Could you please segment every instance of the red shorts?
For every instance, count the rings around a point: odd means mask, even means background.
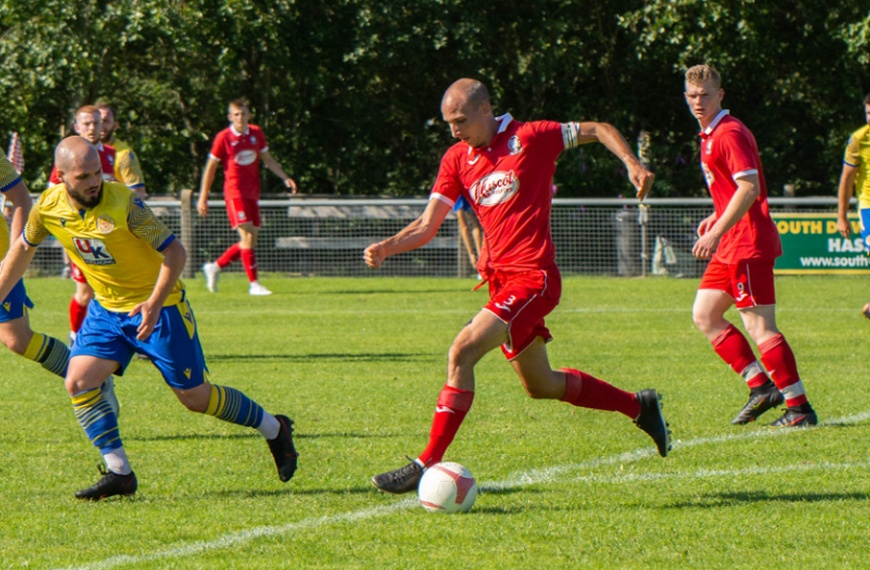
[[[766,260],[744,261],[734,264],[726,264],[712,258],[701,280],[698,289],[708,289],[724,291],[734,299],[736,308],[741,309],[765,305],[775,305],[775,284],[773,271],[775,260]]]
[[[234,230],[244,223],[252,223],[253,226],[259,228],[261,224],[259,205],[257,199],[250,199],[238,198],[238,199],[225,200],[227,213],[231,226]]]
[[[496,271],[489,277],[489,286],[490,300],[484,308],[508,325],[508,341],[502,345],[502,350],[508,360],[513,360],[539,336],[548,342],[553,339],[543,319],[558,305],[561,294],[561,276],[555,263],[546,269],[515,273],[508,273]]]
[[[76,264],[71,262],[70,265],[70,276],[72,280],[79,283],[86,284],[87,282],[85,277],[83,273]]]

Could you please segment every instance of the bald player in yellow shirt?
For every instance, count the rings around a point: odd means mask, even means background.
[[[27,295],[23,279],[19,279],[0,303],[0,341],[13,352],[38,363],[48,371],[62,378],[66,376],[70,352],[64,343],[53,337],[31,330],[29,318],[29,311],[34,305]],[[0,191],[11,206],[11,233],[16,236],[20,235],[32,207],[32,201],[27,188],[20,175],[15,169],[4,152],[0,149]],[[9,248],[10,240],[10,229],[5,221],[0,221],[0,257],[5,256]],[[103,386],[103,390],[110,405],[117,414],[119,408],[114,393],[113,380],[110,376]]]
[[[186,251],[168,228],[158,220],[140,198],[121,183],[103,181],[98,150],[84,138],[76,136],[65,138],[56,148],[55,161],[62,182],[46,190],[31,211],[22,235],[13,243],[0,271],[0,298],[4,298],[19,281],[32,260],[39,243],[52,234],[83,272],[96,294],[72,350],[65,382],[77,419],[94,446],[100,450],[106,467],[101,469],[102,477],[91,487],[75,492],[77,499],[98,500],[115,495],[133,495],[139,486],[121,440],[116,416],[101,392],[102,380],[112,373],[123,375],[135,352],[146,354],[182,404],[190,410],[258,430],[267,441],[282,481],[288,481],[296,471],[298,455],[292,440],[292,421],[284,416],[274,416],[237,389],[211,384],[193,315],[180,276],[186,260]]]

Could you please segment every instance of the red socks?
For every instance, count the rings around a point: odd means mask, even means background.
[[[790,346],[781,333],[759,345],[758,346],[763,364],[771,372],[772,380],[783,394],[788,408],[795,408],[807,403],[807,398],[797,368],[796,361]]]
[[[777,388],[783,393],[788,407],[795,408],[807,403],[804,387],[801,382],[792,350],[782,334],[778,334],[772,338],[758,345],[761,361],[766,369],[771,371],[770,376]],[[758,364],[746,338],[732,324],[712,341],[713,347],[717,354],[737,372],[744,377],[750,389],[759,387],[768,381],[768,376]]]
[[[715,351],[723,361],[730,365],[735,372],[743,377],[750,389],[760,387],[768,382],[768,378],[761,366],[757,364],[757,360],[745,336],[733,325],[730,325],[725,330],[714,338],[711,343]]]
[[[78,333],[82,326],[84,320],[87,314],[88,305],[79,305],[75,298],[72,298],[69,308],[70,324],[70,330],[74,333]]]
[[[242,249],[238,243],[235,243],[224,252],[216,261],[217,265],[222,269],[240,258],[250,283],[258,280],[258,271],[255,253],[253,249]]]
[[[224,252],[216,261],[217,265],[222,269],[235,261],[239,259],[241,249],[238,243],[235,243]]]
[[[456,434],[473,402],[474,392],[457,389],[445,384],[440,393],[438,398],[430,434],[429,445],[418,458],[426,467],[441,461],[448,447],[452,442]]]
[[[258,280],[258,272],[255,254],[253,249],[241,249],[241,260],[249,280],[252,283]]]
[[[566,388],[565,393],[561,400],[579,407],[610,411],[617,411],[635,420],[640,415],[640,406],[633,394],[620,389],[606,382],[581,371],[573,369],[563,369],[566,375]]]

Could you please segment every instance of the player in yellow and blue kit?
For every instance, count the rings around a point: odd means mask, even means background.
[[[99,449],[106,464],[102,478],[93,486],[76,492],[77,498],[97,500],[110,496],[135,494],[138,484],[123,447],[115,414],[103,396],[101,381],[114,372],[122,376],[135,352],[146,354],[187,409],[258,430],[266,438],[283,482],[290,480],[296,469],[298,456],[292,440],[292,421],[284,416],[273,416],[239,390],[211,384],[193,316],[180,277],[187,255],[179,241],[124,184],[103,181],[98,150],[84,138],[74,136],[63,140],[56,149],[55,160],[62,182],[45,191],[30,214],[22,236],[13,243],[0,271],[0,298],[6,296],[30,264],[38,244],[53,234],[84,274],[96,293],[71,353],[66,381],[76,417],[93,444]]]
[[[844,153],[843,164],[838,191],[838,206],[837,229],[843,237],[848,239],[851,235],[852,229],[848,217],[849,206],[853,193],[857,194],[859,216],[862,240],[866,251],[870,254],[870,195],[870,93],[864,97],[864,112],[866,124],[851,134]]]
[[[0,341],[12,351],[38,363],[48,371],[62,378],[66,377],[69,351],[59,339],[31,330],[28,312],[34,305],[27,295],[23,280],[19,279],[0,304]],[[12,225],[12,233],[16,236],[20,234],[32,206],[32,201],[27,188],[20,175],[15,169],[4,152],[0,149],[0,192],[12,207],[11,221]],[[0,221],[0,256],[4,256],[9,248],[10,238],[10,229],[4,221]],[[118,406],[113,387],[113,380],[111,376],[106,382],[103,389],[110,404],[117,414]]]

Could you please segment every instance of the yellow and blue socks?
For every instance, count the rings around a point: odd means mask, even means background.
[[[69,350],[67,346],[59,340],[41,333],[34,332],[30,341],[22,356],[38,363],[45,369],[62,378],[65,378],[69,359]]]
[[[78,393],[72,396],[72,401],[75,415],[79,423],[94,446],[99,449],[109,470],[120,475],[127,475],[132,471],[125,453],[119,431],[117,418],[111,407],[102,394],[102,388],[98,387]]]
[[[259,405],[240,391],[230,387],[216,385],[212,384],[209,403],[204,413],[228,422],[257,429],[268,440],[275,439],[280,429],[280,425],[276,418],[267,412]]]

